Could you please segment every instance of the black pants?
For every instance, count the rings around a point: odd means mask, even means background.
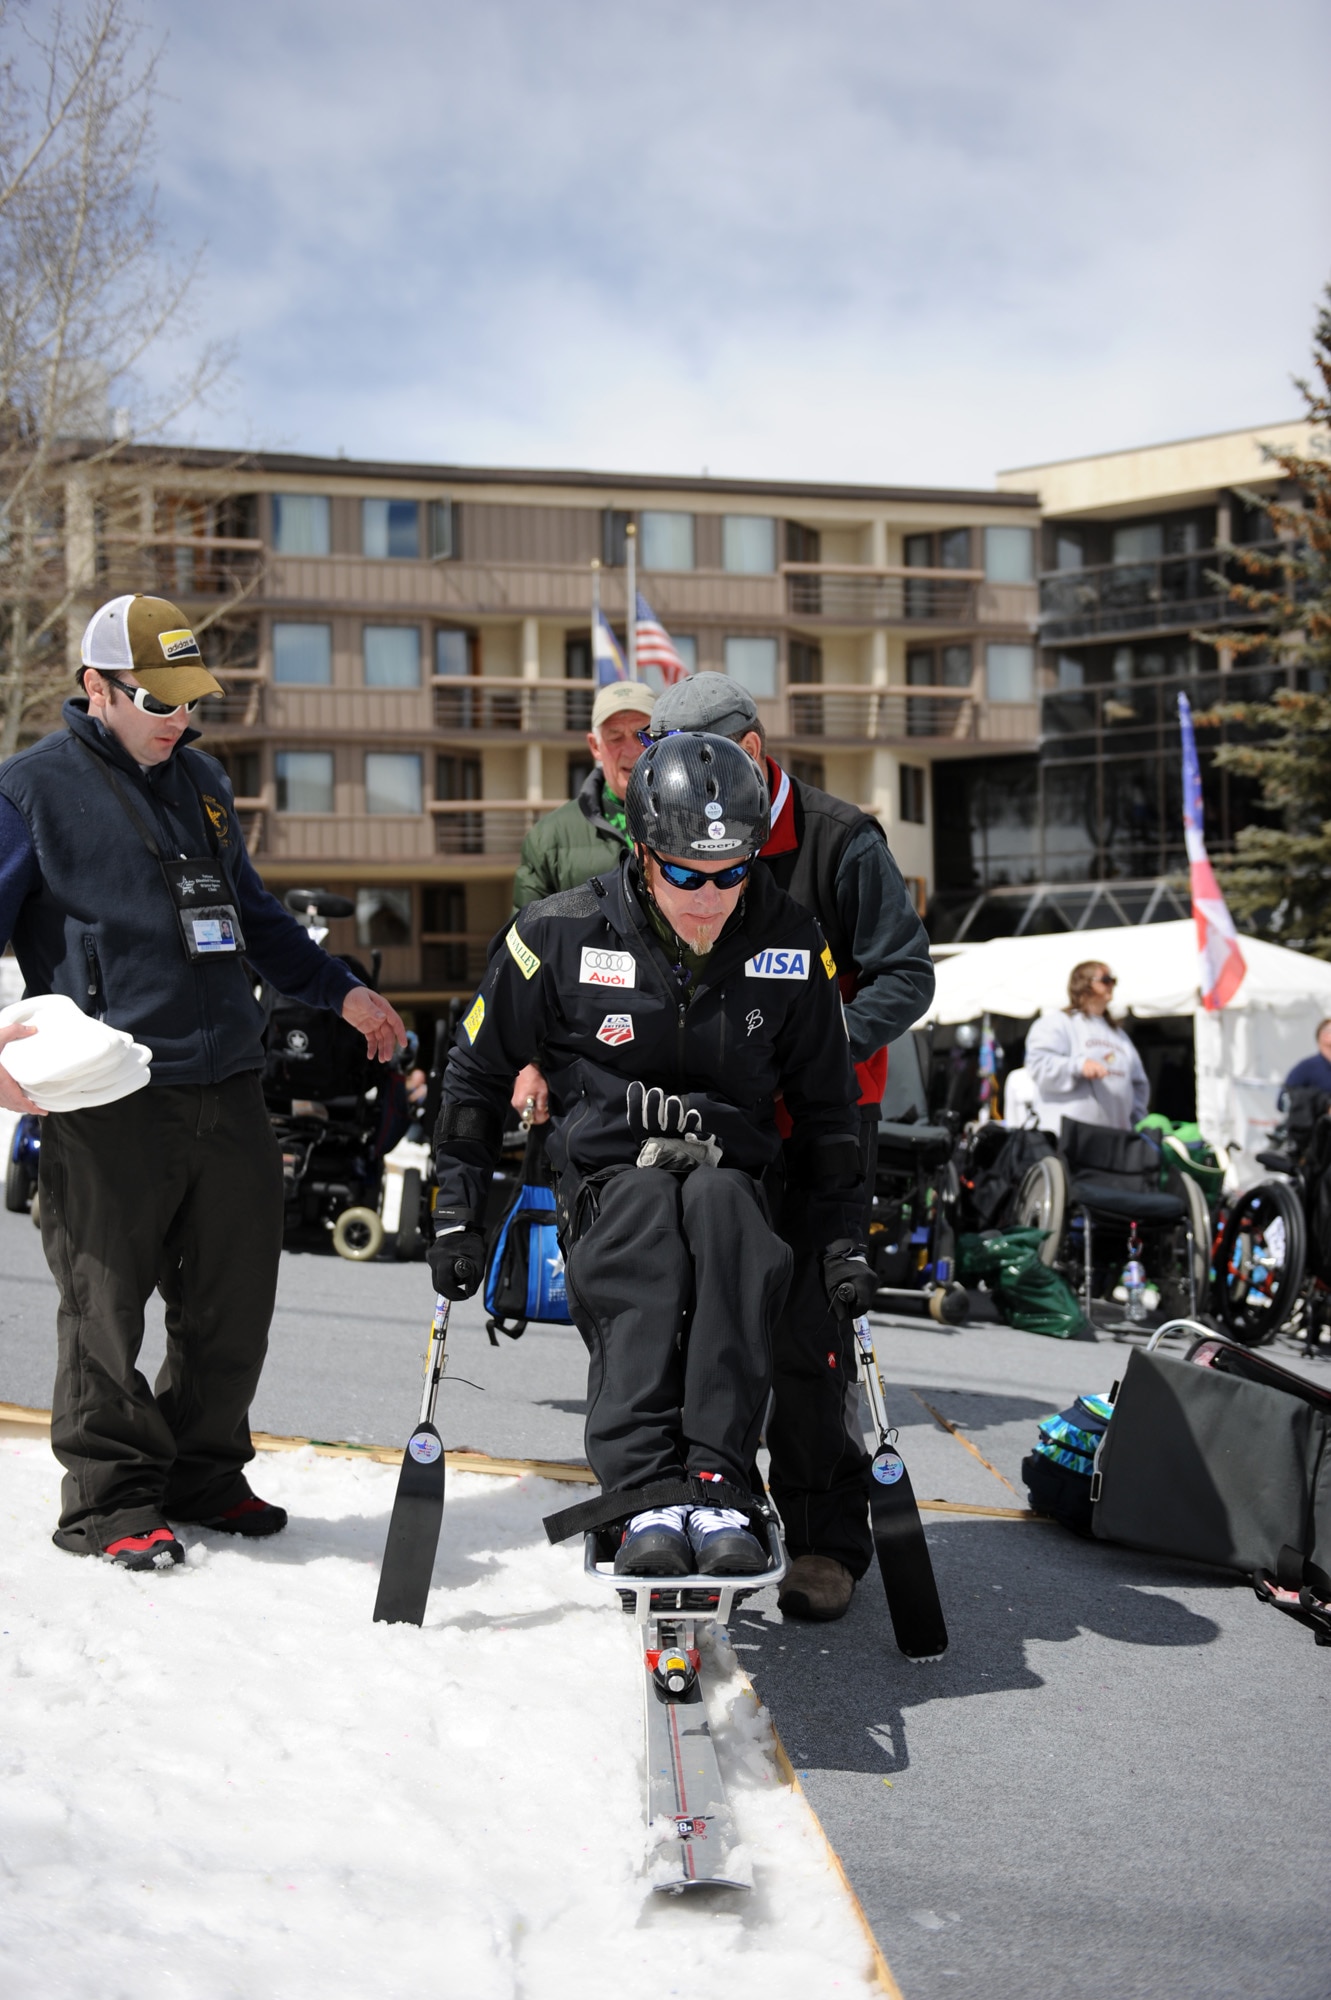
[[[782,1517],[790,1556],[814,1553],[836,1557],[857,1578],[864,1574],[875,1554],[868,1516],[869,1456],[861,1430],[855,1346],[850,1316],[831,1307],[822,1282],[820,1251],[803,1226],[798,1193],[793,1191],[783,1205],[780,1229],[794,1252],[794,1278],[774,1334],[774,1409],[767,1428],[771,1490]],[[866,1213],[872,1193],[876,1155],[878,1106],[862,1107],[861,1147]]]
[[[59,1289],[57,1373],[52,1408],[52,1447],[64,1470],[60,1532],[65,1544],[98,1551],[121,1536],[149,1531],[167,1515],[186,1521],[222,1511],[249,1493],[242,1468],[253,1456],[247,1417],[266,1353],[282,1237],[282,1167],[256,1072],[213,1086],[151,1086],[111,1105],[47,1117],[39,1157],[43,1248]],[[138,1369],[146,1301],[157,1286],[166,1301],[167,1355],[153,1390]]]
[[[610,1179],[599,1192],[599,1210],[569,1250],[566,1274],[570,1307],[590,1354],[586,1447],[589,1462],[604,1490],[630,1488],[682,1472],[713,1472],[746,1487],[770,1390],[772,1330],[790,1277],[790,1251],[770,1227],[760,1192],[747,1174],[704,1165],[682,1178],[659,1169],[628,1169]]]

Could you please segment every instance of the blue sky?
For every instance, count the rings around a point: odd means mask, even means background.
[[[408,0],[144,0],[150,29],[167,33],[159,167],[163,213],[181,248],[208,240],[201,320],[237,348],[227,401],[195,426],[201,441],[372,457],[906,483],[988,483],[998,468],[1293,415],[1316,302],[1331,270],[1331,159],[1323,89],[1331,68],[1331,13],[1321,0],[1104,0],[1092,9],[1057,0],[808,1]]]

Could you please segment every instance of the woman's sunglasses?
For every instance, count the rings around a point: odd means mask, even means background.
[[[163,717],[173,715],[182,709],[188,715],[192,714],[202,697],[181,703],[166,703],[149,694],[143,687],[132,687],[115,676],[104,672],[101,677],[105,682],[133,700],[134,705],[143,712],[154,716]]]
[[[1095,977],[1094,984],[1106,985],[1112,988],[1116,986],[1118,982],[1116,976],[1108,973],[1101,973]]]
[[[647,852],[656,863],[666,881],[675,888],[689,892],[695,892],[708,885],[727,890],[745,881],[753,865],[752,856],[714,873],[691,868],[666,860],[648,847]]]

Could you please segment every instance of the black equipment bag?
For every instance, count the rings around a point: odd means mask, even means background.
[[[980,1141],[988,1135],[983,1126],[972,1148],[973,1175],[971,1179],[969,1204],[976,1232],[1002,1228],[1013,1219],[1017,1195],[1027,1172],[1039,1160],[1058,1151],[1053,1136],[1041,1130],[1022,1128],[1010,1129],[990,1158],[985,1156],[994,1142],[982,1145]],[[1002,1131],[1002,1127],[992,1126],[987,1130]]]
[[[1318,1630],[1319,1644],[1331,1641],[1331,1394],[1252,1352],[1222,1340],[1210,1338],[1197,1342],[1185,1360],[1137,1349],[1131,1355],[1097,1459],[1092,1492],[1094,1534],[1100,1539],[1235,1570],[1249,1577],[1265,1601],[1276,1602]]]

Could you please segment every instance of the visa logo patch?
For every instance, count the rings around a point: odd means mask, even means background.
[[[619,1046],[634,1041],[634,1029],[632,1016],[628,1014],[607,1014],[596,1032],[596,1040],[608,1046]]]
[[[760,952],[744,964],[744,973],[750,978],[807,980],[809,976],[809,953],[802,950],[779,949]]]
[[[631,953],[583,946],[580,957],[580,983],[603,987],[636,988],[636,960]]]

